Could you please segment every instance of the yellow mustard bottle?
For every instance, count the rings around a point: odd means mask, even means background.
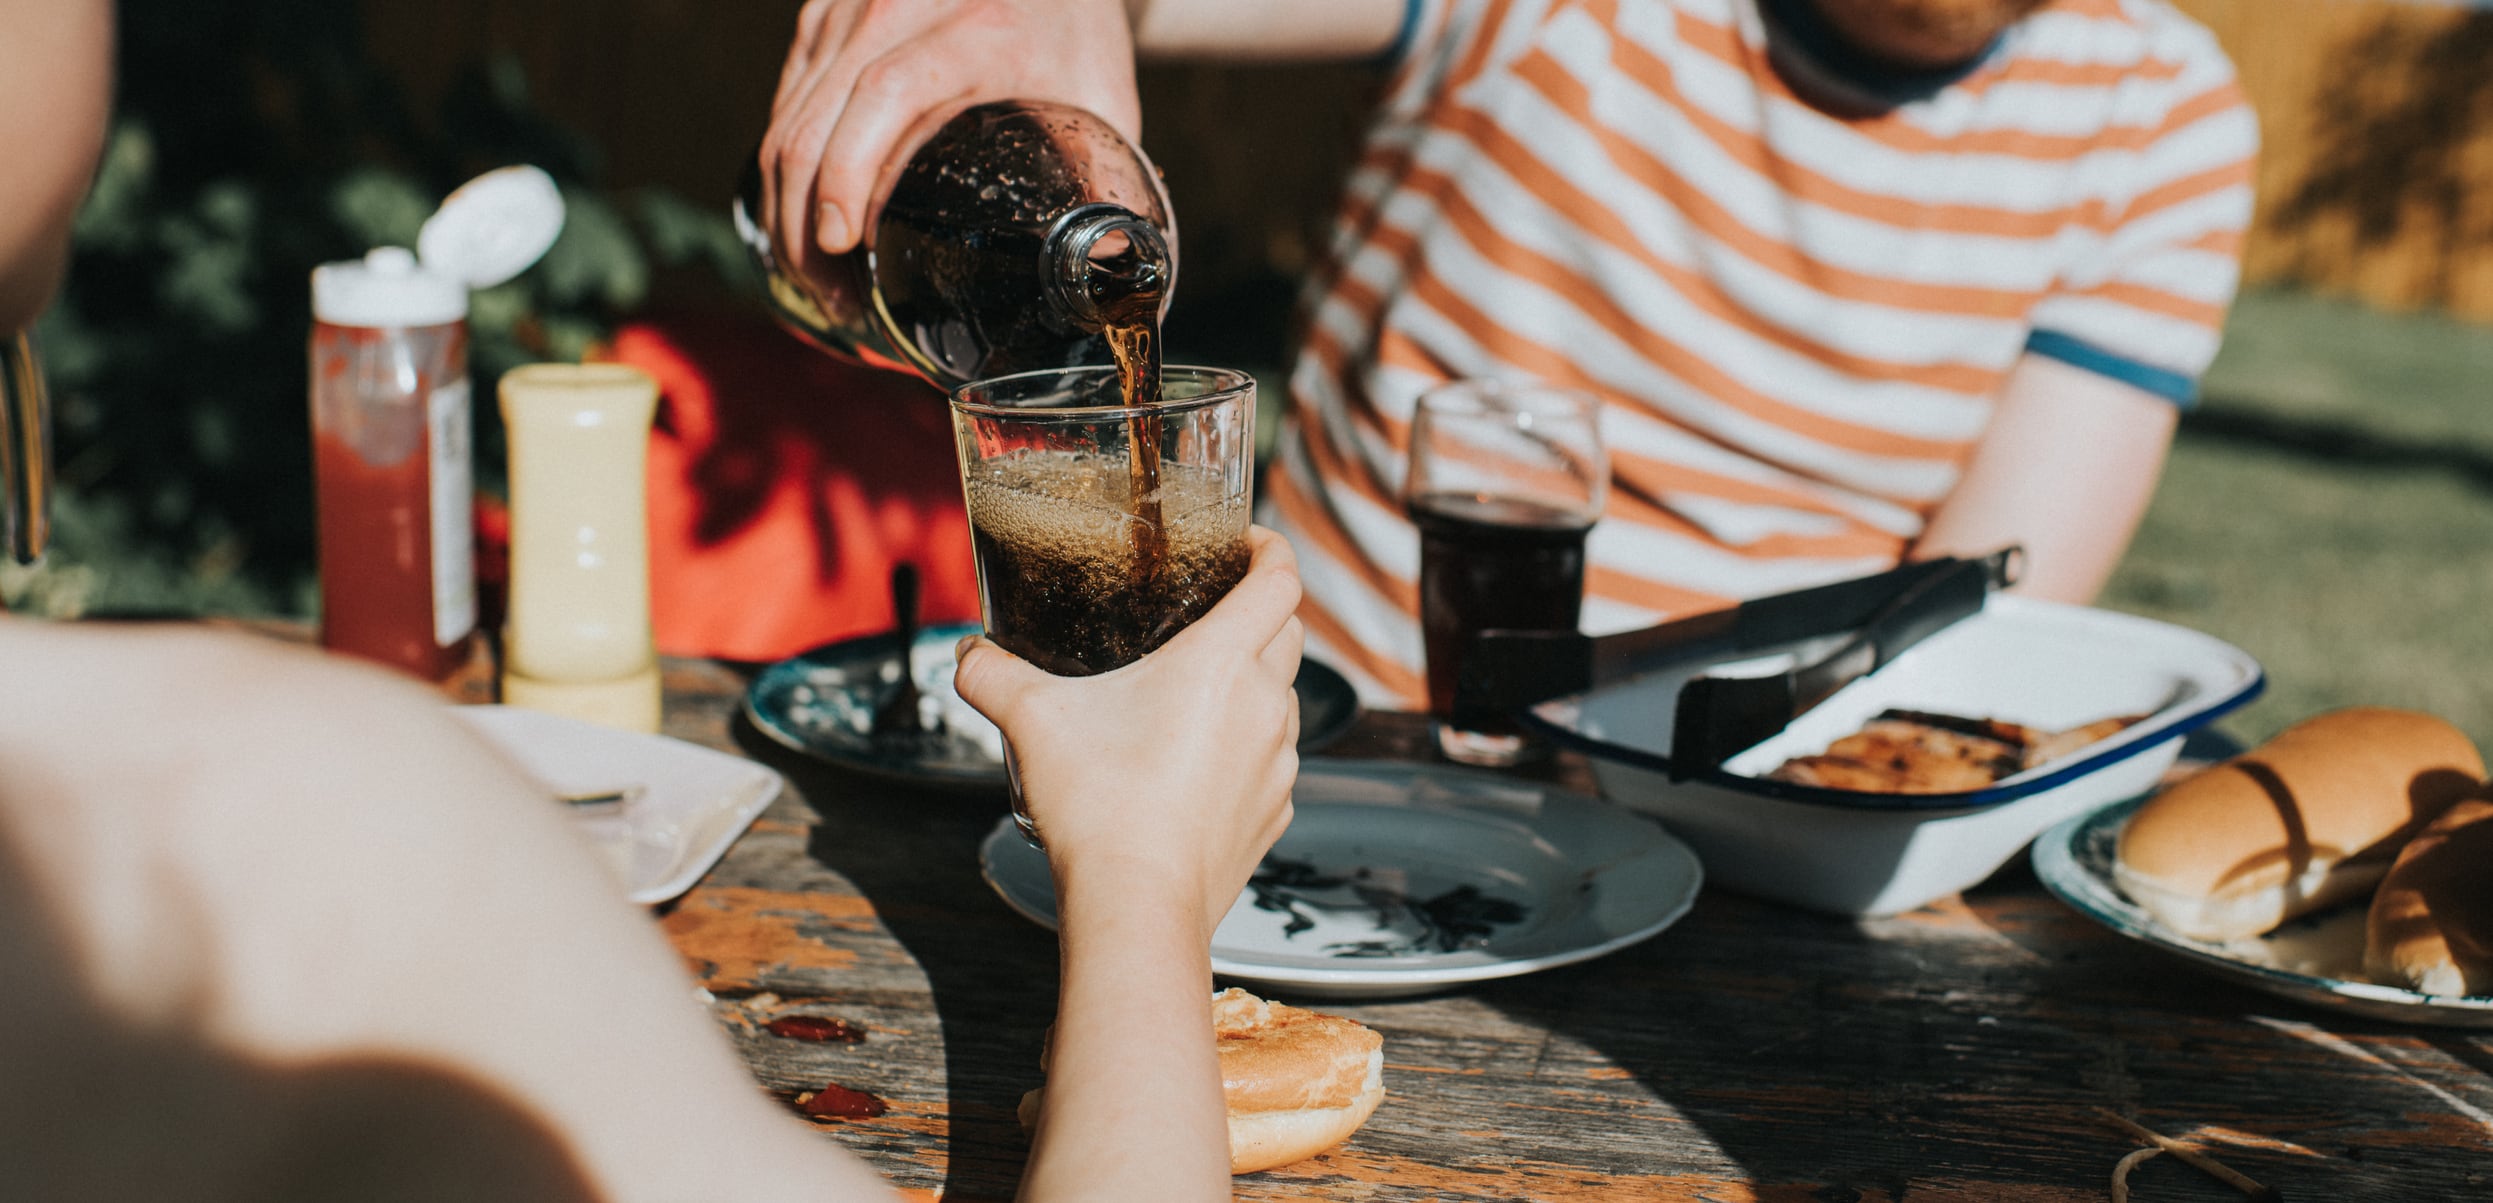
[[[658,393],[654,380],[635,368],[612,364],[536,364],[512,370],[500,380],[499,399],[507,433],[511,526],[509,597],[503,648],[502,701],[634,731],[655,732],[660,726],[661,682],[651,631],[645,464]]]

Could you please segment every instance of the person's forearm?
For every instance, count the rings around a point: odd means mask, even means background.
[[[1061,898],[1062,982],[1041,1113],[1020,1198],[1035,1203],[1082,1199],[1178,1201],[1229,1199],[1226,1114],[1210,1022],[1210,965],[1199,904],[1157,900],[1108,878],[1097,888],[1066,882]]]
[[[2065,363],[2029,354],[2012,373],[1997,414],[1962,479],[1934,514],[1911,552],[1913,558],[1986,555],[2012,543],[2024,547],[2026,562],[2018,593],[2077,605],[2091,602],[2109,580],[2152,499],[2178,414],[2171,402]]]
[[[1337,60],[1374,58],[1394,45],[1408,16],[1420,11],[1414,0],[1215,0],[1125,0],[1138,53],[1151,57],[1252,60]]]

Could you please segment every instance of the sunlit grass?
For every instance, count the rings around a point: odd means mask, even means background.
[[[2225,726],[2240,738],[2257,739],[2320,710],[2355,704],[2398,705],[2441,714],[2493,748],[2493,475],[2480,470],[2493,462],[2493,331],[2427,315],[2392,316],[2336,302],[2268,293],[2245,298],[2209,387],[2205,421],[2183,429],[2153,508],[2103,602],[2207,631],[2251,651],[2268,670],[2268,694]]]

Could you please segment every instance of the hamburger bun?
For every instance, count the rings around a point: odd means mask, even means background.
[[[1353,1021],[1266,1001],[1235,987],[1214,995],[1211,1011],[1227,1109],[1232,1174],[1250,1173],[1303,1160],[1347,1140],[1367,1120],[1383,1097],[1381,1035]],[[1017,1113],[1024,1128],[1035,1128],[1043,1093],[1032,1089],[1021,1101]]]
[[[2437,995],[2493,995],[2493,793],[2482,793],[2453,805],[2405,846],[2375,895],[2367,918],[2365,970],[2375,981]]]
[[[2119,836],[2113,873],[2120,888],[2167,927],[2196,939],[2218,941],[2259,935],[2290,918],[2365,893],[2381,880],[2398,850],[2420,829],[2481,784],[2486,767],[2466,735],[2430,715],[2384,708],[2356,708],[2325,713],[2296,724],[2256,749],[2187,778],[2150,800],[2131,817]]]

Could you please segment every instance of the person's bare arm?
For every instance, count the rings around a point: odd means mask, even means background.
[[[2013,542],[2024,545],[2027,561],[2019,593],[2080,604],[2091,602],[2106,584],[2141,520],[2153,495],[2179,414],[2170,401],[2094,372],[2029,353],[2011,373],[1998,413],[1958,486],[1941,505],[1913,549],[1914,557],[1987,554]]]
[[[1224,1200],[1230,1197],[1226,1115],[1211,1026],[1210,934],[1290,818],[1289,791],[1296,772],[1297,701],[1290,688],[1304,633],[1294,614],[1300,590],[1288,544],[1260,529],[1250,575],[1208,615],[1141,662],[1083,680],[1051,677],[983,639],[968,648],[959,671],[960,694],[998,722],[1012,742],[1026,800],[1047,846],[1059,904],[1062,978],[1043,1103],[1021,1196],[1036,1203],[1079,1199]]]
[[[84,195],[102,143],[111,92],[112,7],[101,0],[0,0],[0,165],[0,278],[0,338],[30,324],[48,303],[67,260],[68,231]]]
[[[1402,0],[812,0],[800,13],[761,150],[767,222],[782,260],[801,269],[812,256],[842,253],[856,245],[907,149],[931,134],[934,123],[972,104],[1007,99],[1053,101],[1091,110],[1132,139],[1140,137],[1141,113],[1133,74],[1136,48],[1155,55],[1274,59],[1356,58],[1380,53],[1394,41],[1406,13]]]
[[[626,1200],[891,1198],[877,1175],[768,1101],[694,997],[694,982],[644,911],[627,904],[546,794],[449,714],[440,697],[382,673],[252,639],[173,629],[53,627],[0,616],[0,877],[0,957],[12,987],[0,993],[0,1118],[40,1114],[53,1138],[9,1152],[12,1172],[40,1198]]]

